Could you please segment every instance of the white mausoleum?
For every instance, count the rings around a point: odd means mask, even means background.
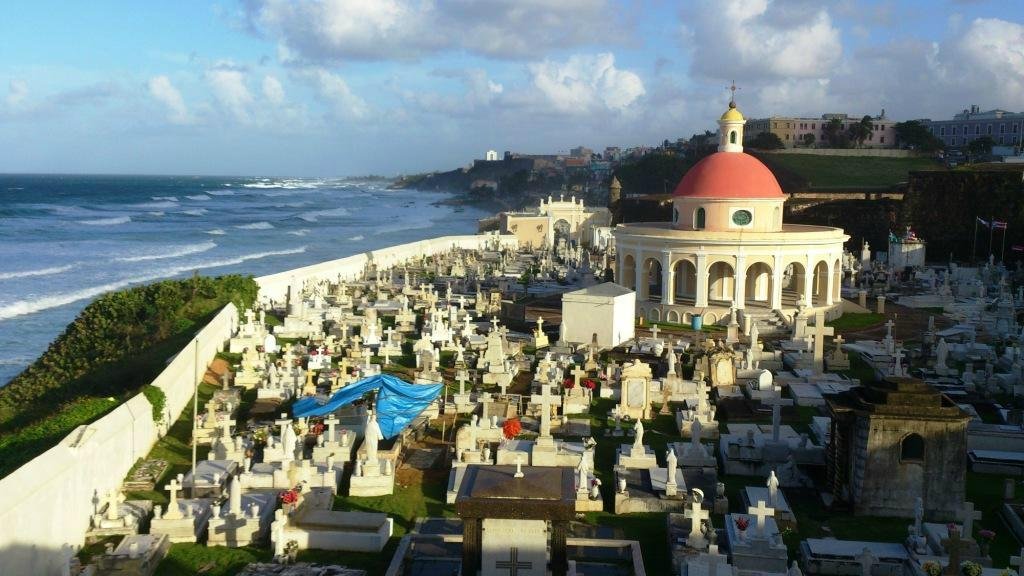
[[[650,321],[689,322],[693,313],[703,314],[705,323],[721,322],[733,307],[754,318],[782,315],[791,317],[801,299],[811,310],[824,309],[829,319],[840,315],[841,258],[847,237],[840,228],[782,223],[783,207],[786,198],[770,169],[742,149],[744,118],[732,101],[729,108],[719,119],[720,141],[717,152],[701,160],[687,172],[673,193],[673,222],[658,222],[619,224],[614,230],[617,257],[616,282],[636,291],[637,313]]]

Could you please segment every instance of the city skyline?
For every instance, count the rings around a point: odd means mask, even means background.
[[[535,153],[564,151],[581,144],[591,147],[648,145],[714,128],[706,122],[729,100],[726,87],[733,78],[741,88],[737,97],[747,118],[844,112],[875,115],[884,108],[890,117],[947,119],[967,106],[1024,110],[1024,9],[995,2],[948,1],[936,7],[924,2],[762,0],[718,2],[494,2],[289,2],[252,0],[214,4],[191,2],[137,9],[117,3],[18,6],[0,24],[5,47],[0,58],[0,172],[233,174],[314,176],[405,173],[457,167],[491,149]]]

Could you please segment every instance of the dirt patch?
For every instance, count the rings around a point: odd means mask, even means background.
[[[937,331],[953,326],[953,321],[934,311],[906,307],[891,303],[886,303],[886,320],[876,326],[846,331],[839,331],[848,342],[856,339],[867,340],[882,340],[888,332],[884,323],[891,319],[894,323],[893,336],[896,340],[920,341],[928,325],[928,318],[932,315],[935,319],[935,327]]]
[[[203,382],[209,384],[220,386],[222,376],[225,372],[230,373],[230,364],[225,360],[221,358],[215,358],[208,366],[206,372],[203,377]]]

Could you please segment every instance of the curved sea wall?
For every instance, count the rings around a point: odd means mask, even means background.
[[[119,487],[130,469],[138,459],[146,456],[159,437],[149,401],[140,393],[90,425],[80,426],[57,445],[0,480],[0,564],[3,574],[62,575],[69,560],[83,543],[96,497]],[[286,297],[289,285],[299,286],[308,279],[354,279],[372,262],[383,269],[417,256],[437,254],[454,248],[475,249],[518,246],[515,237],[489,234],[474,236],[447,236],[395,246],[257,278],[262,298],[279,301]],[[238,312],[233,305],[228,305],[197,333],[195,340],[178,353],[152,383],[163,391],[167,398],[167,410],[173,422],[190,403],[195,384],[205,371],[205,367],[224,346],[238,324]]]

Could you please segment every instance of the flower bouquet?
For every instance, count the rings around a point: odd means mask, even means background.
[[[942,568],[940,564],[934,561],[925,561],[921,566],[922,569],[927,576],[938,576],[942,573]]]
[[[965,561],[960,564],[961,573],[965,576],[981,576],[983,571],[983,567],[979,563],[971,561]]]
[[[512,440],[521,433],[522,429],[521,422],[516,418],[510,418],[505,421],[502,427],[503,437],[507,440]]]

